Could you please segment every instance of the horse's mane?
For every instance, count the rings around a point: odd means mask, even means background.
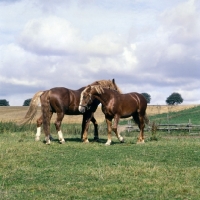
[[[104,93],[104,90],[102,86],[100,85],[92,85],[91,87],[96,89],[94,90],[96,90],[98,94],[100,94]]]
[[[101,85],[94,85],[90,86],[87,86],[93,88],[98,92],[96,93],[100,94],[104,93],[104,89],[107,89],[112,90],[118,93],[119,93],[119,91],[118,91],[114,88],[108,87],[104,87]],[[122,93],[120,93],[120,94],[121,94]]]
[[[95,86],[95,88],[96,88],[98,93],[99,93],[98,91],[103,90],[103,88],[107,88],[112,90],[116,90],[118,93],[122,93],[120,89],[116,84],[114,80],[114,78],[111,82],[111,80],[103,80],[95,81],[95,82],[91,84],[91,86]],[[101,86],[101,89],[97,87],[99,86],[97,85]]]

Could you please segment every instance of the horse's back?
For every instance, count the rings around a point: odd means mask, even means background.
[[[117,106],[123,108],[121,109],[130,114],[131,115],[136,112],[141,111],[139,112],[145,113],[146,111],[147,106],[147,102],[143,95],[140,94],[136,92],[130,92],[132,93],[121,94],[120,96],[119,103],[118,101]],[[126,115],[125,117],[127,117]]]
[[[137,98],[138,108],[138,112],[139,112],[143,115],[147,114],[146,113],[147,105],[147,101],[143,95],[139,93],[134,92],[134,94]]]
[[[56,87],[49,90],[49,92],[50,104],[53,112],[64,112],[64,113],[69,115],[72,114],[80,114],[80,112],[78,110],[79,101],[80,97],[80,92],[77,90],[72,90],[67,88],[61,87]]]

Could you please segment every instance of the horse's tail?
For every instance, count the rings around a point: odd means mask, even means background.
[[[47,137],[50,133],[50,95],[51,91],[49,90],[45,91],[41,96],[41,100],[40,98],[41,102],[42,117],[43,121],[43,129],[46,136]]]
[[[33,120],[34,118],[35,117],[37,113],[37,109],[40,103],[40,97],[43,93],[43,91],[40,91],[36,93],[31,100],[28,111],[27,112],[24,118],[19,122],[17,124],[20,126],[24,125],[30,122],[31,122],[32,118]]]

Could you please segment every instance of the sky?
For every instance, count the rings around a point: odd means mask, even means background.
[[[200,0],[194,0],[81,0],[0,0],[0,98],[9,101],[10,106],[22,106],[25,100],[33,97],[36,92],[42,90],[47,90],[54,87],[64,87],[75,90],[88,85],[94,81],[103,79],[110,80],[114,79],[123,93],[135,92],[142,93],[148,93],[151,97],[150,105],[166,105],[166,99],[174,92],[181,94],[184,104],[200,104]]]

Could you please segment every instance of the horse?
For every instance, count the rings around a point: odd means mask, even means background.
[[[50,134],[50,121],[53,113],[57,113],[57,117],[55,123],[54,122],[58,135],[58,139],[61,144],[65,142],[65,139],[63,138],[63,134],[61,130],[61,124],[65,114],[68,115],[78,115],[83,114],[82,124],[81,139],[84,143],[89,142],[87,137],[87,133],[89,128],[90,120],[94,126],[94,140],[98,141],[99,138],[98,133],[98,123],[94,117],[94,113],[100,103],[98,99],[94,99],[87,108],[84,113],[79,112],[78,107],[79,107],[79,103],[81,92],[86,88],[84,87],[77,90],[72,90],[67,88],[61,87],[56,87],[45,91],[40,91],[35,94],[32,99],[28,110],[24,118],[19,124],[25,124],[31,121],[35,116],[37,112],[38,105],[41,104],[41,108],[42,114],[37,120],[37,130],[35,139],[37,142],[40,138],[41,132],[41,127],[43,123],[43,129],[45,134],[45,138],[46,144],[50,144],[51,135]],[[107,87],[112,88],[119,92],[121,91],[116,84],[114,79],[112,80],[100,80],[93,83],[90,85],[102,85],[103,87]]]
[[[115,90],[109,88],[105,88],[100,85],[88,85],[82,92],[81,94],[79,107],[79,111],[83,113],[86,112],[86,109],[88,105],[92,102],[94,98],[99,100],[101,102],[102,106],[102,112],[104,113],[107,125],[108,137],[108,139],[105,145],[110,145],[112,141],[111,140],[111,132],[114,131],[116,135],[120,142],[124,142],[124,138],[119,134],[117,129],[120,117],[121,118],[127,118],[132,116],[133,119],[139,127],[140,131],[137,143],[144,143],[144,132],[145,122],[148,123],[148,119],[146,115],[147,102],[144,96],[141,94],[135,92],[123,94],[119,93]],[[113,126],[112,127],[112,122],[113,118],[114,120]]]

